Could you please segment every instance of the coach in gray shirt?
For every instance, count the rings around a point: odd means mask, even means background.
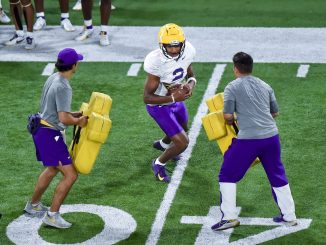
[[[224,91],[224,117],[227,124],[232,125],[235,119],[234,114],[236,115],[239,128],[238,137],[233,139],[231,145],[225,153],[219,176],[222,218],[220,222],[212,226],[212,230],[222,230],[235,227],[240,225],[238,218],[236,207],[236,183],[241,180],[252,163],[258,157],[261,161],[273,190],[273,195],[282,214],[273,218],[274,222],[282,222],[288,225],[297,225],[296,219],[294,203],[285,171],[281,158],[281,149],[277,126],[274,119],[278,114],[278,105],[272,88],[266,83],[260,79],[251,75],[253,68],[253,60],[251,56],[243,52],[238,52],[233,58],[235,79],[227,85]]]

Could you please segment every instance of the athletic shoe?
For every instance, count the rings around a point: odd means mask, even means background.
[[[42,221],[45,225],[46,225],[54,227],[61,229],[66,229],[71,227],[72,225],[72,224],[64,220],[61,216],[59,212],[56,212],[53,216],[49,216],[49,215],[47,212]]]
[[[90,37],[91,37],[94,31],[93,27],[92,29],[87,29],[85,26],[83,30],[75,39],[77,41],[81,41],[85,40]]]
[[[296,226],[298,224],[297,221],[298,220],[288,221],[284,220],[283,216],[281,213],[280,215],[273,217],[273,221],[277,223],[282,223],[286,225],[287,226]]]
[[[34,49],[36,45],[35,40],[34,38],[30,37],[26,37],[26,40],[25,49],[29,50]]]
[[[240,225],[240,222],[236,219],[232,219],[234,220],[222,220],[216,224],[211,227],[212,230],[214,231],[218,231],[227,229],[236,227]]]
[[[13,46],[20,43],[25,40],[24,36],[19,36],[16,32],[14,35],[9,41],[5,42],[5,45],[8,46]]]
[[[165,170],[165,166],[160,165],[156,164],[155,165],[155,160],[153,160],[152,163],[152,169],[157,180],[158,180],[162,182],[166,182],[166,183],[170,182],[170,177],[166,174]]]
[[[48,207],[44,206],[41,202],[36,206],[34,207],[30,201],[28,201],[24,209],[25,212],[31,215],[35,216],[42,215],[46,212],[48,211]]]
[[[42,17],[38,17],[34,25],[33,24],[33,29],[34,31],[38,31],[44,29],[46,26],[46,20]]]
[[[166,149],[162,147],[161,143],[160,145],[160,140],[156,141],[153,143],[153,148],[154,148],[161,151],[165,151]],[[180,155],[178,155],[174,157],[173,156],[172,160],[177,161],[179,161],[181,159]]]
[[[102,46],[106,46],[110,44],[109,38],[107,32],[103,31],[101,31],[100,34],[100,45]]]
[[[75,31],[75,29],[73,25],[71,23],[69,19],[70,18],[66,18],[61,21],[61,26],[65,31],[70,32]]]
[[[0,22],[3,23],[9,23],[10,21],[10,19],[6,14],[2,8],[0,8]]]
[[[82,8],[81,0],[77,0],[77,1],[73,7],[73,10],[79,11],[83,9]]]
[[[113,5],[111,5],[111,10],[115,10],[117,8]]]

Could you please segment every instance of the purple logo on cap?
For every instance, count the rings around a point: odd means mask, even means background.
[[[83,55],[77,53],[74,49],[70,48],[66,48],[62,50],[61,50],[58,55],[58,59],[63,60],[61,61],[65,64],[63,65],[72,65],[76,63],[81,60],[83,60]]]

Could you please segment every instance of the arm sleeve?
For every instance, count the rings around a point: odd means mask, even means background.
[[[59,87],[57,90],[56,97],[55,95],[57,110],[59,112],[71,112],[72,90],[71,92],[71,89],[64,87]]]
[[[236,104],[235,97],[232,91],[230,86],[226,86],[226,87],[224,91],[224,107],[223,112],[227,114],[233,114],[235,111],[235,106]]]
[[[159,59],[156,59],[156,57],[154,53],[151,53],[147,55],[144,61],[144,70],[148,73],[154,75],[158,77],[162,77],[161,76],[160,72]]]
[[[277,113],[279,110],[278,105],[273,89],[271,89],[270,94],[270,113]]]

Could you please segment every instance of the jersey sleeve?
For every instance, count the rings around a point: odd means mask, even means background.
[[[234,93],[232,91],[232,87],[229,85],[227,85],[224,91],[224,105],[223,112],[227,114],[233,114],[235,111],[235,102],[236,104]]]
[[[56,93],[55,97],[57,109],[58,112],[71,112],[72,90],[66,87],[61,86],[63,87],[58,87]]]
[[[150,53],[146,56],[146,57],[144,61],[144,70],[148,73],[156,76],[161,77],[160,66],[160,60],[159,58],[154,51]]]
[[[270,102],[270,113],[277,113],[279,111],[278,106],[277,100],[276,99],[275,94],[272,88],[271,87],[269,92]]]

